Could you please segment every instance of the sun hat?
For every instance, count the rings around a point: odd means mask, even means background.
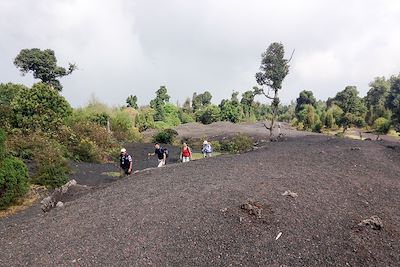
[[[205,140],[203,143],[203,145],[205,145],[209,143]]]
[[[124,149],[123,147],[121,150],[121,153],[125,153],[126,151],[125,147]]]

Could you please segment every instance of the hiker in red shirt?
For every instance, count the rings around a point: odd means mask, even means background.
[[[183,163],[188,162],[191,160],[192,160],[192,155],[190,147],[186,144],[188,143],[183,143],[183,147],[182,145],[181,151],[180,158]]]

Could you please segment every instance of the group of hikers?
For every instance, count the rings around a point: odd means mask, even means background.
[[[121,176],[131,175],[133,171],[133,161],[132,157],[125,148],[121,148],[120,159]],[[162,147],[159,143],[155,143],[155,149],[153,153],[148,153],[148,157],[153,156],[157,156],[158,162],[157,167],[162,167],[166,164],[169,153],[168,149]],[[187,143],[183,143],[183,144],[180,150],[180,162],[186,163],[192,160],[192,151],[190,147],[189,147]],[[201,152],[202,152],[204,158],[211,157],[212,155],[212,147],[210,143],[206,139],[203,143]]]

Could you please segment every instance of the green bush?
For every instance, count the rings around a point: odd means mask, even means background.
[[[7,157],[0,161],[0,209],[4,209],[10,205],[16,198],[21,196],[25,194],[28,190],[28,176],[27,169],[24,163],[20,160],[13,157]]]
[[[195,120],[193,116],[191,114],[184,112],[181,110],[179,113],[179,118],[183,125],[184,124],[194,122],[195,122]]]
[[[161,130],[163,130],[169,128],[167,124],[163,121],[155,121],[153,125],[154,129]]]
[[[373,127],[375,131],[378,135],[383,135],[388,133],[391,125],[389,120],[385,118],[381,117],[379,118],[377,118],[374,122]]]
[[[213,151],[219,152],[220,150],[221,152],[221,143],[218,141],[210,141],[211,146]]]
[[[101,153],[99,148],[96,144],[96,143],[92,141],[87,138],[82,138],[79,142],[73,149],[74,159],[78,161],[89,162],[97,163],[101,162]]]
[[[68,162],[65,157],[68,153],[66,147],[62,145],[54,139],[50,138],[44,134],[39,132],[35,132],[30,134],[16,134],[7,139],[7,146],[12,154],[18,157],[32,160],[35,166],[34,173],[31,178],[33,183],[52,187],[56,187],[61,185],[68,181],[67,174],[70,173],[70,168]]]
[[[166,144],[173,144],[178,133],[173,129],[167,129],[157,132],[153,137],[153,142],[161,143]]]
[[[67,162],[63,159],[58,162],[45,162],[47,163],[42,162],[34,176],[32,177],[33,183],[37,184],[52,188],[60,187],[69,181],[67,174],[71,173]]]
[[[31,89],[19,91],[10,104],[14,114],[16,127],[28,131],[32,131],[41,130],[47,132],[56,132],[59,127],[64,124],[66,118],[72,114],[72,109],[67,101],[55,90],[48,85],[42,83],[38,83],[33,85]]]
[[[196,117],[196,121],[200,122],[204,124],[210,124],[214,122],[216,122],[220,120],[220,108],[217,106],[213,105],[209,105],[205,107],[196,111],[195,115]]]
[[[0,161],[5,155],[5,147],[6,135],[4,130],[0,128]]]
[[[136,118],[135,125],[139,130],[141,132],[145,131],[148,129],[154,128],[154,117],[155,111],[151,108],[141,108]]]
[[[353,122],[356,127],[361,128],[366,126],[367,125],[364,118],[362,117],[355,117]]]
[[[221,146],[221,150],[231,153],[237,153],[246,152],[252,150],[253,145],[253,141],[249,136],[241,134],[237,135],[231,139],[222,141]]]

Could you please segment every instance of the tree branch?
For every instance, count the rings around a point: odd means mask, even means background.
[[[294,48],[289,59],[287,62],[288,63],[291,61],[295,52],[295,50]]]
[[[264,123],[263,122],[264,127],[268,130],[271,130],[271,127],[269,127]]]

